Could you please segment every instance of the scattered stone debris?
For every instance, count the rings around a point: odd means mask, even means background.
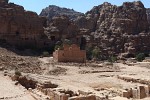
[[[66,75],[67,73],[66,74],[67,69],[60,67],[55,67],[50,70],[49,71],[47,74],[50,75]]]
[[[17,54],[13,53],[13,52],[3,48],[0,48],[0,53],[1,51],[0,56],[0,70],[19,70],[20,72],[31,73],[39,73],[39,75],[42,71],[40,65],[41,62],[39,61],[37,57],[23,56],[21,56]]]

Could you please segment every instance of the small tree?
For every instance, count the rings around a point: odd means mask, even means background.
[[[15,71],[15,75],[20,76],[22,75],[20,71],[16,70]]]
[[[99,59],[100,55],[100,49],[96,46],[92,51],[92,58],[94,58]]]
[[[63,48],[63,46],[61,45],[55,45],[55,48],[54,49],[56,50],[60,49],[61,51]]]
[[[145,59],[145,54],[144,53],[140,53],[136,55],[136,60],[141,62],[142,61]]]
[[[71,45],[72,43],[72,41],[68,39],[65,39],[63,42],[63,44]]]
[[[117,62],[117,57],[111,56],[108,60],[109,62],[114,63],[116,60]]]

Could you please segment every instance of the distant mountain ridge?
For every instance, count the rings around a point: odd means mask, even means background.
[[[69,19],[73,20],[77,18],[78,16],[85,15],[83,13],[75,11],[76,10],[65,8],[60,7],[53,5],[49,5],[51,6],[47,7],[41,11],[40,16],[45,16],[50,20],[54,17],[58,16],[65,15],[69,17]]]

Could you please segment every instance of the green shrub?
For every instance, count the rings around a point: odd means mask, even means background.
[[[109,62],[114,63],[116,60],[117,62],[117,57],[111,56],[108,60]]]
[[[92,51],[92,58],[94,58],[98,59],[100,55],[100,49],[97,47],[95,47]]]
[[[63,42],[63,44],[72,45],[72,41],[68,39],[65,39]]]
[[[43,58],[44,57],[48,57],[49,56],[49,52],[45,51],[43,52],[42,53]]]
[[[61,51],[63,48],[63,46],[61,45],[55,45],[55,46],[54,50],[58,50],[58,47]]]
[[[145,59],[145,54],[144,53],[140,53],[136,55],[136,60],[141,62],[142,61]]]
[[[20,76],[22,75],[20,71],[16,70],[15,73],[15,75]]]
[[[61,47],[59,45],[55,45],[54,51],[55,50],[59,50],[57,49]]]

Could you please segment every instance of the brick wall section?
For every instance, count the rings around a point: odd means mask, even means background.
[[[53,54],[54,61],[61,62],[77,62],[84,63],[86,60],[86,51],[84,50],[80,50],[80,47],[75,44],[74,44],[70,46],[68,45],[64,45],[63,47],[65,48],[62,50],[56,50]]]

